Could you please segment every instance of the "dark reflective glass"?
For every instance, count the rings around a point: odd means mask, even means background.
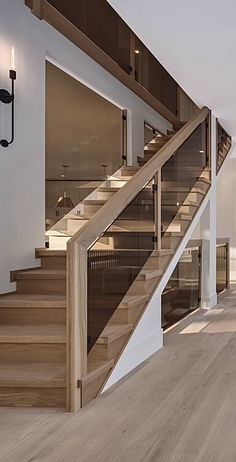
[[[217,122],[217,172],[218,172],[226,157],[230,149],[232,144],[232,140],[231,138],[221,125]]]
[[[48,0],[57,10],[61,12],[64,16],[87,36],[104,51],[128,73],[130,72],[130,30],[126,23],[124,22],[106,0],[53,0]]]
[[[205,120],[192,134],[187,140],[175,153],[162,168],[161,189],[161,214],[162,236],[162,248],[176,248],[204,197],[209,187],[210,179],[210,170],[206,168],[208,164],[207,141],[207,126]]]
[[[193,249],[186,249],[183,253],[162,294],[162,327],[166,328],[173,324],[194,310],[198,308],[199,304],[200,282],[200,257],[199,248]]]
[[[88,350],[90,350],[103,330],[116,309],[119,305],[139,273],[148,258],[154,249],[154,235],[155,231],[154,224],[154,194],[151,182],[135,197],[135,198],[101,237],[91,248],[88,252]]]
[[[216,288],[217,294],[218,294],[224,291],[227,287],[227,266],[228,262],[227,261],[227,244],[223,245],[218,245],[216,251]]]
[[[171,76],[152,54],[136,36],[135,39],[134,59],[135,65],[135,79],[143,86],[154,96],[170,110],[173,114],[177,114],[177,84]]]

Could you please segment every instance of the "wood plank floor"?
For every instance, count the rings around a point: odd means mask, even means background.
[[[233,288],[213,311],[198,310],[165,335],[165,348],[147,361],[131,375],[86,408],[74,415],[52,410],[0,408],[0,462],[196,462],[236,462],[236,456],[236,313],[236,289]]]

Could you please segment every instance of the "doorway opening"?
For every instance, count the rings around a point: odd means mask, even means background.
[[[126,112],[119,108],[54,65],[47,61],[46,66],[46,208],[46,230],[50,228],[98,187],[108,175],[114,174],[126,161]],[[64,196],[68,200],[63,200]]]

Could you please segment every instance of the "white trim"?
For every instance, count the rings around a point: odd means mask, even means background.
[[[111,375],[102,392],[103,393],[142,363],[155,353],[161,348],[163,347],[163,329],[156,329],[152,334],[148,336],[143,339],[138,343],[130,342],[121,357],[117,365]]]

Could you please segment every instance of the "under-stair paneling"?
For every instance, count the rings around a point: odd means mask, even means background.
[[[163,332],[161,327],[161,299],[159,293],[156,292],[142,318],[142,321],[139,323],[118,362],[111,374],[104,388],[103,392],[108,389],[131,371],[137,367],[148,358],[163,346]]]
[[[230,238],[230,277],[231,281],[236,281],[236,209],[235,205],[236,191],[236,158],[230,158],[223,167],[223,172],[219,174],[217,189],[218,190],[217,225],[217,238]]]

